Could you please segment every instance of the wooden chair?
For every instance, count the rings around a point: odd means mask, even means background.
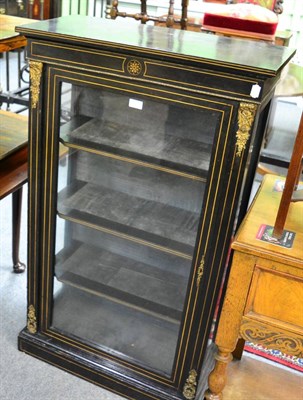
[[[140,12],[131,14],[133,13],[121,12],[118,8],[119,4],[119,0],[115,0],[112,2],[112,6],[109,12],[110,19],[116,19],[117,17],[121,17],[125,18],[127,17],[132,18],[139,21],[144,24],[149,21],[153,21],[156,24],[164,24],[170,28],[174,28],[178,26],[182,29],[187,29],[187,24],[188,0],[181,0],[181,9],[182,7],[181,17],[174,16],[174,0],[169,0],[168,12],[166,16],[153,16],[147,14],[147,0],[141,0],[141,7]]]
[[[250,18],[246,19],[238,18],[234,17],[235,7],[233,7],[231,15],[228,15],[227,8],[214,8],[205,13],[202,23],[202,31],[219,35],[243,38],[248,38],[254,40],[262,40],[272,42],[276,41],[275,33],[277,21],[268,22],[266,18],[259,21]],[[283,8],[282,6],[283,0],[232,0],[224,2],[230,4],[251,3],[262,7],[274,12],[277,15],[283,13]],[[213,2],[210,0],[205,0],[209,3]],[[241,7],[240,16],[243,10]],[[288,36],[285,40],[289,40]],[[280,37],[278,41],[282,41]],[[257,7],[256,10],[260,11]]]

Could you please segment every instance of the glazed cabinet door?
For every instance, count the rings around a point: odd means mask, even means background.
[[[224,213],[223,201],[228,192],[228,182],[224,184],[224,174],[229,175],[235,151],[228,146],[233,108],[229,103],[140,83],[49,68],[45,141],[43,153],[44,162],[42,207],[43,211],[42,238],[45,247],[42,256],[43,273],[40,329],[46,335],[71,346],[76,351],[92,353],[100,359],[121,366],[127,371],[141,374],[164,385],[177,388],[181,397],[185,379],[193,368],[196,372],[201,362],[201,342],[189,340],[192,336],[206,343],[214,305],[206,290],[211,271],[204,273],[202,266],[205,259],[214,257],[216,242],[221,258],[223,249],[217,244]],[[155,398],[137,394],[137,399]],[[212,240],[212,229],[219,234]],[[215,211],[220,203],[221,213]]]

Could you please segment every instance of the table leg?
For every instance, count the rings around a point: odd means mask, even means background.
[[[25,264],[19,261],[19,255],[20,235],[21,221],[21,217],[22,195],[22,187],[12,193],[12,247],[13,269],[14,273],[20,273],[24,272],[25,268]]]
[[[227,378],[227,367],[228,363],[232,360],[232,351],[227,351],[219,347],[217,353],[215,357],[216,361],[215,366],[209,376],[208,380],[209,388],[205,394],[205,400],[222,400],[223,396],[222,392],[226,384]]]
[[[222,400],[223,396],[222,392],[226,384],[227,377],[226,373],[228,364],[232,358],[232,354],[236,346],[239,336],[240,328],[245,306],[247,295],[255,264],[255,258],[246,254],[238,252],[234,252],[232,264],[226,292],[222,309],[219,319],[219,323],[215,341],[218,351],[215,357],[216,361],[215,366],[208,379],[209,388],[204,395],[206,400]]]
[[[233,351],[233,358],[238,359],[236,360],[241,360],[243,353],[245,345],[245,340],[241,338],[239,338],[235,349]]]

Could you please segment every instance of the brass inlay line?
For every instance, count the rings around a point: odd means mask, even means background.
[[[250,132],[255,116],[257,108],[257,104],[245,103],[240,103],[238,114],[238,126],[239,128],[236,134],[237,142],[236,144],[237,148],[236,154],[239,158],[246,147],[246,144],[250,136]]]
[[[48,293],[50,271],[49,266],[49,257],[46,259],[50,245],[49,240],[49,236],[47,239],[47,234],[46,227],[52,225],[50,222],[50,215],[48,222],[46,218],[48,208],[51,211],[51,207],[47,207],[47,202],[49,199],[49,194],[44,190],[43,205],[44,213],[43,218],[43,222],[44,230],[43,228],[42,253],[42,258],[43,262],[46,262],[47,267],[46,271],[48,271],[45,279],[45,268],[42,268],[41,272],[42,292],[47,294],[45,296],[46,301],[42,303],[40,314],[41,322],[41,327],[45,324],[44,315],[47,321],[48,318],[48,311],[45,305],[48,301]],[[51,84],[51,73],[48,69],[48,87],[46,107],[46,142],[44,159],[45,165],[44,180],[44,184],[47,185],[47,180],[49,168],[49,154],[53,155],[52,149],[50,149],[48,144],[50,132],[50,127],[49,125],[51,112],[50,101],[50,97],[51,89],[55,90]],[[50,168],[50,176],[54,173]]]
[[[236,181],[236,188],[238,187],[242,163],[243,159],[241,159],[241,160]],[[237,190],[235,189],[233,193],[232,205],[231,209],[235,203],[235,199]],[[199,324],[199,331],[201,330],[202,318],[203,312],[204,314],[205,303],[204,305]],[[228,231],[229,227],[231,223],[231,215],[230,213],[226,231]],[[215,300],[214,293],[216,291],[213,291],[213,295],[211,305],[209,308],[209,310],[211,309]],[[219,236],[218,235],[214,252],[216,252],[218,245],[219,240]],[[223,252],[222,252],[219,265],[221,265],[224,269],[224,263],[223,266],[222,266]],[[210,270],[210,274],[211,276],[214,266],[214,259],[213,261]],[[201,347],[200,345],[201,350],[204,346],[205,340],[207,340],[207,336],[204,336],[203,343]],[[227,238],[227,234],[226,233],[224,240],[223,249],[225,246]],[[200,351],[199,360],[199,364],[201,363],[202,351]],[[236,156],[234,152],[233,162],[232,160],[232,166],[234,165]],[[230,184],[232,178],[232,174],[230,174],[229,179],[228,188]],[[194,350],[194,355],[196,350],[198,338],[197,337]],[[227,198],[226,194],[223,209],[225,209]],[[216,284],[216,288],[218,284],[218,279],[219,273],[217,273]],[[208,292],[210,283],[208,282],[206,294]],[[220,223],[220,230],[222,225],[222,224],[223,214]],[[227,194],[227,190],[226,193]]]
[[[201,361],[202,354],[202,350],[204,347],[205,339],[206,341],[208,336],[204,335],[203,342],[200,346],[200,352],[199,356],[198,365],[200,365]],[[201,331],[202,317],[204,315],[205,305],[205,301],[203,307],[201,314],[198,331],[199,332]],[[238,172],[236,183],[236,188],[239,183],[239,178],[242,162],[241,158],[240,166]],[[226,209],[226,203],[228,195],[228,190],[226,190],[225,200],[222,209]],[[219,236],[218,234],[215,246],[213,252],[216,253],[219,241]],[[215,299],[214,295],[215,289],[213,292],[211,304],[209,308],[211,311]],[[193,354],[196,354],[196,351],[198,343],[198,334],[197,336],[194,349]],[[214,258],[210,267],[210,275],[211,277],[214,266]],[[229,174],[229,178],[227,187],[229,189],[232,178],[232,174]],[[235,202],[236,189],[233,192],[232,207]],[[226,231],[228,231],[231,221],[231,215],[230,213]],[[231,166],[231,172],[235,163],[235,154],[234,152],[233,160]],[[209,292],[210,281],[208,281],[206,290],[205,294]],[[220,264],[222,269],[223,252],[222,251],[219,266]],[[217,274],[215,285],[216,288],[218,284],[218,279],[219,273]],[[222,247],[223,249],[226,243],[227,237],[227,233],[224,239],[224,243]],[[223,214],[222,214],[219,231],[221,230],[222,223],[223,219]],[[209,310],[208,321],[210,314]],[[204,296],[207,297],[207,295]],[[224,269],[224,264],[223,267]],[[205,326],[204,329],[205,331]]]
[[[224,116],[225,112],[222,110],[209,107],[201,106],[198,105],[198,107],[200,107],[208,109],[212,109],[222,113],[224,118]],[[210,100],[211,103],[222,104],[229,107],[231,109],[233,109],[233,106],[229,104],[225,103],[221,103],[217,101],[214,101]],[[194,98],[198,100],[202,100],[198,98],[191,96],[185,96],[187,97]],[[218,149],[217,147],[215,154],[215,158],[216,160],[217,156]],[[221,121],[221,126],[219,136],[221,135],[222,126],[222,122]],[[152,97],[159,98],[158,96],[152,95]],[[210,180],[212,181],[213,179],[213,173]],[[169,99],[169,100],[174,102],[174,99]],[[184,337],[184,332],[183,330],[182,337]],[[180,355],[180,347],[179,349],[179,354],[178,359]],[[186,103],[184,104],[188,104],[192,105],[190,103]],[[194,288],[191,288],[191,293],[193,289]],[[178,95],[178,93],[176,93],[174,94]],[[226,145],[226,143],[224,147],[225,149]],[[128,92],[131,92],[129,89]],[[229,128],[226,130],[229,131]],[[112,87],[116,89],[118,88]],[[201,242],[201,238],[200,236],[200,240]],[[175,380],[175,376],[173,379]],[[204,100],[205,102],[205,99],[201,99]],[[181,101],[178,102],[182,103]],[[76,74],[75,71],[74,74]],[[177,364],[178,366],[178,361]]]
[[[97,225],[83,221],[73,217],[67,216],[63,214],[58,212],[58,216],[64,219],[69,221],[78,223],[84,226],[86,226],[105,233],[124,239],[149,247],[171,254],[172,254],[185,259],[191,260],[192,256],[188,254],[181,252],[175,251],[166,247],[152,243],[148,241],[141,239],[136,238],[132,236],[122,233],[118,232],[114,230]]]
[[[68,77],[61,75],[57,75],[56,78],[63,78],[73,81],[85,83],[88,83],[93,86],[98,86],[102,87],[109,88],[122,92],[126,92],[140,95],[145,97],[149,97],[168,101],[208,110],[222,112],[222,110],[217,108],[211,107],[208,105],[202,105],[197,103],[197,101],[205,103],[212,103],[216,105],[221,105],[231,107],[229,103],[223,102],[216,100],[207,99],[191,95],[182,94],[182,98],[185,98],[196,101],[192,103],[167,97],[157,95],[144,92],[145,93],[138,92],[134,90],[122,88],[121,85],[126,85],[145,90],[149,87],[146,85],[140,85],[132,83],[114,80],[115,79],[104,77],[97,77],[97,79],[107,82],[116,83],[120,86],[117,87],[109,84],[97,82],[92,82],[79,79],[79,75],[79,71],[68,71],[69,74],[76,75],[78,76],[77,78]],[[169,94],[180,97],[180,93],[169,92],[165,89],[153,88],[152,91],[162,93],[166,95]],[[81,72],[81,77],[96,78],[96,76],[89,75]],[[55,69],[58,71],[63,72],[68,72],[59,68]],[[209,95],[209,92],[204,94]],[[226,98],[228,97],[220,96]],[[202,93],[196,92],[200,94]]]
[[[205,70],[201,70],[197,68],[185,67],[181,65],[177,65],[171,64],[167,62],[159,63],[152,61],[148,60],[143,62],[148,65],[154,65],[167,68],[186,71],[186,72],[190,71],[201,75],[208,75],[218,77],[227,78],[225,79],[235,80],[243,82],[247,82],[253,84],[257,83],[255,79],[246,79],[239,76],[235,76],[227,73],[217,73]]]
[[[103,351],[95,347],[93,347],[72,339],[71,337],[67,337],[54,330],[47,330],[42,332],[48,336],[53,338],[58,339],[62,342],[74,347],[75,348],[83,350],[89,353],[94,355],[98,354],[107,359],[114,360],[118,359],[111,354]],[[162,375],[157,375],[157,374],[129,363],[120,358],[119,359],[119,363],[124,365],[130,370],[138,372],[140,375],[145,376],[158,382],[163,383],[168,386],[172,386],[173,382],[164,376]]]
[[[94,44],[99,46],[101,45],[105,47],[123,49],[139,52],[146,54],[164,55],[166,58],[168,54],[165,50],[155,50],[148,48],[143,49],[138,45],[125,45],[120,43],[116,44],[112,42],[108,43],[108,42],[96,39],[94,40],[85,39],[64,34],[59,34],[39,31],[39,36],[44,37],[61,38],[66,39],[72,42],[76,42],[76,44],[80,42]],[[265,75],[276,76],[276,74],[265,69],[261,68],[253,67],[249,67],[242,65],[237,66],[236,64],[224,62],[217,61],[213,61],[197,56],[187,56],[174,53],[169,53],[169,58],[176,58],[178,59],[195,61],[200,63],[219,66],[226,68],[228,67],[234,70],[238,70],[242,71],[263,73]],[[16,32],[38,34],[35,30],[23,27],[24,28],[16,29]]]
[[[187,378],[183,388],[183,396],[188,400],[194,400],[196,395],[197,383],[197,374],[196,370],[192,369],[189,373],[189,374],[188,378]]]
[[[203,106],[198,105],[198,107],[207,109],[212,110],[214,110],[223,114],[224,117],[224,111],[222,111],[222,110],[209,107]],[[227,106],[230,108],[232,108],[233,107],[229,105],[231,104],[223,103],[222,103],[218,101],[214,101],[210,100],[211,103],[214,103],[218,105],[222,105]],[[185,97],[193,98],[197,100],[201,100],[199,98],[191,96],[187,96]],[[158,96],[152,95],[151,95],[152,97],[159,98]],[[174,99],[168,99],[173,102],[174,102]],[[222,127],[221,125],[220,132],[221,132]],[[179,101],[180,103],[184,103],[184,102]],[[185,103],[186,104],[191,104],[189,103]],[[112,87],[116,89],[118,88]],[[173,379],[175,380],[175,376]],[[204,100],[205,102],[205,99],[201,99]],[[217,150],[216,153],[217,155]],[[74,74],[76,74],[75,72]],[[76,80],[75,78],[74,80]],[[109,80],[108,78],[107,80]],[[102,86],[101,84],[100,86]],[[222,126],[222,123],[221,124]],[[182,335],[183,337],[183,334]],[[179,350],[180,352],[180,349]]]
[[[49,112],[49,116],[52,130],[48,129],[48,139],[47,144],[51,139],[50,148],[50,155],[49,157],[50,163],[49,167],[51,172],[49,176],[49,187],[51,188],[53,187],[54,171],[55,171],[54,164],[54,154],[55,148],[54,144],[55,136],[55,125],[57,97],[56,94],[57,82],[52,88],[53,97],[52,100],[52,106],[51,108],[52,112]],[[52,206],[54,195],[50,195],[45,191],[46,200],[45,201],[45,205],[47,200],[49,200],[49,210],[53,210],[49,214],[48,231],[48,235],[49,241],[51,237],[52,225],[52,218],[55,218],[55,207]],[[46,298],[49,299],[49,288],[50,290],[49,277],[52,277],[51,270],[51,248],[49,243],[47,251],[47,268],[48,272],[47,276],[46,293]],[[45,314],[48,321],[48,308],[46,308]],[[47,180],[47,173],[44,178]],[[47,301],[45,304],[48,305]],[[48,73],[51,75],[51,72]]]
[[[226,129],[225,141],[224,142],[224,147],[222,151],[221,161],[219,173],[219,179],[216,180],[216,184],[213,186],[214,174],[214,167],[211,172],[210,183],[210,187],[214,186],[215,188],[214,200],[212,204],[212,209],[211,214],[210,221],[207,232],[207,237],[204,246],[204,253],[206,253],[209,245],[210,227],[211,226],[215,210],[217,196],[220,184],[220,180],[223,166],[223,162],[226,151],[228,138],[230,134],[231,121],[234,107],[229,104],[230,110],[228,120],[228,125]],[[184,353],[186,354],[189,343],[189,335],[185,335],[184,333],[186,322],[188,319],[189,306],[191,302],[191,298],[193,293],[194,281],[192,281],[191,284],[189,299],[186,310],[185,323],[183,328],[179,350],[178,359],[179,364],[180,353],[180,349],[182,346],[183,339],[186,338],[186,348]],[[218,151],[222,130],[223,122],[225,119],[225,113],[223,113],[221,124],[219,131],[219,138],[217,142],[217,146],[215,151],[214,166],[218,157]],[[201,249],[202,241],[202,235],[205,228],[205,221],[207,213],[205,211],[201,229],[200,232],[200,236],[198,246],[197,254],[199,254]],[[198,296],[198,291],[196,290],[195,294],[193,310],[190,320],[189,325],[191,331],[194,320],[195,312]],[[185,357],[183,359],[181,370],[179,377],[179,385],[180,383],[182,374],[184,369]],[[206,211],[209,206],[209,201],[210,193],[209,191],[206,202],[205,209]],[[204,296],[203,311],[205,307],[207,296]],[[209,288],[210,281],[209,280],[205,294],[208,292]],[[198,257],[195,261],[195,270],[197,267]],[[230,179],[226,192],[227,193],[230,182]],[[200,325],[199,327],[198,334],[201,330]],[[204,310],[201,314],[201,321]],[[204,333],[204,341],[206,336]],[[194,352],[193,355],[194,358]]]
[[[144,167],[153,169],[172,174],[186,178],[203,182],[206,183],[206,178],[203,178],[196,175],[191,175],[191,174],[173,170],[173,169],[162,167],[146,162],[122,156],[116,155],[115,154],[99,150],[87,148],[87,147],[68,142],[62,139],[61,138],[61,142],[67,147],[73,148],[79,150],[80,150],[110,158],[117,159],[117,160],[132,163]]]
[[[37,105],[39,99],[40,89],[40,84],[43,65],[41,62],[31,60],[29,61],[30,71],[30,85],[31,99],[31,103],[32,109],[35,109]]]
[[[70,373],[71,371],[73,375],[86,380],[99,386],[105,389],[108,389],[108,386],[102,384],[79,373],[75,372],[76,369],[74,367],[72,370],[64,367],[60,364],[60,365],[48,359],[47,363],[48,363]],[[139,393],[146,395],[153,400],[159,400],[155,397],[134,387],[133,384],[131,387],[122,382],[119,381],[119,385],[121,385],[136,391]],[[65,362],[67,361],[70,364],[72,364],[78,368],[79,368],[79,363],[71,360],[67,360],[65,356],[61,356],[56,352],[55,357],[59,358]],[[35,352],[32,353],[26,349],[22,348],[22,341],[21,343],[21,350],[25,353],[30,355],[34,355],[35,358],[45,361],[45,358],[38,356]],[[116,384],[118,379],[112,378],[107,375],[103,374],[100,372],[94,371],[98,375],[104,377],[108,380],[112,381]],[[123,398],[124,397],[130,400],[133,400],[133,397],[129,397],[129,396],[116,390],[111,388],[111,391],[119,395],[123,394]],[[81,368],[91,373],[91,368],[81,365]],[[43,352],[53,355],[51,351],[48,351],[44,346]]]
[[[252,84],[256,84],[256,80],[252,80],[242,79],[234,77],[212,73],[202,71],[198,71],[193,69],[188,68],[182,68],[179,66],[163,65],[167,68],[189,71],[202,75],[212,75],[218,77],[222,77],[225,79],[229,79],[248,82]],[[195,84],[188,82],[182,82],[182,86],[189,86],[197,88],[206,89],[217,92],[222,93],[226,93],[226,95],[230,94],[235,95],[251,98],[250,93],[246,94],[242,92],[235,92],[230,90],[226,90],[215,88],[212,86],[209,87],[204,85],[195,83]],[[181,81],[166,78],[162,78],[158,76],[152,75],[145,72],[143,76],[151,79],[155,79],[157,81],[170,82],[176,84],[181,84]],[[150,64],[151,65],[162,65],[156,63],[145,61],[146,66]],[[147,72],[147,66],[146,69]]]
[[[146,74],[146,62],[145,67],[142,77],[138,76],[137,77],[125,75],[118,74],[118,72],[125,72],[125,66],[126,58],[122,64],[122,70],[117,70],[111,69],[104,67],[99,68],[103,70],[98,72],[98,74],[102,73],[102,79],[106,79],[104,75],[112,77],[116,77],[132,81],[140,82],[149,84],[153,84],[167,88],[181,89],[185,91],[209,96],[220,96],[220,98],[238,101],[240,100],[256,102],[256,101],[249,98],[251,97],[242,93],[234,93],[234,95],[238,95],[238,97],[233,96],[226,91],[225,95],[223,90],[219,93],[214,93],[215,89],[213,87],[203,86],[199,86],[192,84],[188,83],[188,85],[180,87],[180,82],[176,81],[176,83],[169,83],[174,81],[161,80],[157,78],[153,79],[153,77],[148,77],[148,82],[145,78],[144,74]],[[86,76],[90,77],[90,75],[83,73],[83,71],[87,72],[96,73],[96,69],[90,69],[88,64],[84,64],[74,63],[78,66],[73,67],[78,70],[77,72],[69,71],[71,73],[79,73],[80,69],[82,76]],[[52,66],[61,67],[65,67],[64,63],[61,59],[57,59],[62,62],[52,62]],[[210,100],[209,98],[208,102],[216,102],[217,104],[221,104],[217,101]],[[43,56],[39,58],[48,58]],[[128,82],[119,82],[123,84]],[[214,76],[218,76],[215,73]]]
[[[44,60],[60,60],[67,61],[60,58],[56,58],[54,57],[37,54],[35,53],[34,49],[34,45],[50,47],[75,51],[75,49],[71,47],[65,46],[57,46],[48,44],[44,44],[37,42],[32,42],[31,45],[31,54],[34,56]],[[102,70],[108,70],[113,71],[124,72],[123,67],[121,69],[117,68],[113,68],[101,66],[97,64],[87,63],[80,63],[78,59],[77,61],[68,60],[69,65],[70,64],[74,64],[79,67],[79,66],[92,67],[98,68]],[[77,51],[94,55],[98,55],[110,58],[115,58],[121,60],[122,64],[123,65],[126,60],[126,57],[113,55],[101,52],[84,50],[78,50],[77,48]]]

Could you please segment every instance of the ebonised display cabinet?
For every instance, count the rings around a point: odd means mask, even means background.
[[[195,399],[205,353],[233,232],[245,211],[275,85],[283,68],[295,52],[291,49],[255,42],[117,21],[77,16],[70,16],[17,27],[17,31],[27,36],[31,86],[29,137],[29,196],[28,293],[27,325],[19,336],[19,349],[130,399],[151,400]]]

